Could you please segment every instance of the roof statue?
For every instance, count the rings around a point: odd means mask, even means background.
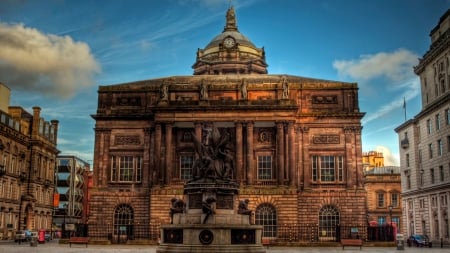
[[[230,7],[227,12],[226,15],[226,25],[224,29],[224,33],[226,31],[238,31],[237,26],[235,14],[234,8],[232,7]]]

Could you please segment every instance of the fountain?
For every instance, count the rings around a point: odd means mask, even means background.
[[[171,222],[161,226],[161,242],[157,250],[158,253],[202,252],[215,253],[223,252],[230,253],[266,253],[261,241],[263,226],[251,224],[253,211],[248,208],[248,200],[240,200],[238,204],[239,184],[233,179],[234,169],[234,159],[231,141],[231,135],[227,132],[222,134],[212,123],[203,128],[205,135],[203,141],[199,140],[192,134],[194,145],[196,149],[196,159],[193,166],[193,178],[184,185],[184,199],[173,198],[170,210]]]

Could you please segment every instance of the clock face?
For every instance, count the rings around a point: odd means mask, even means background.
[[[224,39],[223,43],[224,47],[229,48],[230,48],[234,47],[235,43],[235,40],[233,38],[229,37],[228,37]]]

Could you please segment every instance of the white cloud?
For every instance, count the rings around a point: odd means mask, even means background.
[[[340,75],[352,77],[356,80],[367,80],[382,77],[386,77],[390,80],[396,82],[402,82],[403,80],[410,79],[414,74],[412,70],[413,66],[418,63],[418,56],[413,52],[403,49],[399,49],[391,53],[381,52],[374,55],[362,55],[359,59],[353,60],[335,60],[333,63],[333,67],[337,70]]]
[[[51,34],[45,34],[35,29],[26,27],[22,24],[8,24],[0,22],[0,71],[1,81],[11,88],[19,90],[31,90],[50,97],[70,98],[79,90],[93,86],[95,83],[93,79],[95,74],[101,72],[100,67],[86,43],[73,41],[71,37],[67,36],[59,36]]]
[[[384,165],[387,166],[398,166],[400,165],[399,158],[398,154],[393,154],[390,149],[384,146],[377,146],[375,149],[375,151],[383,153],[384,161]]]

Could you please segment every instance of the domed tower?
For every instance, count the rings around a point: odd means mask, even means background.
[[[267,74],[267,65],[265,61],[265,55],[264,48],[257,48],[248,38],[238,31],[234,8],[230,7],[227,12],[226,17],[226,23],[223,32],[212,39],[210,43],[203,49],[198,48],[196,61],[193,66],[194,71],[194,75],[210,75],[233,74]]]

